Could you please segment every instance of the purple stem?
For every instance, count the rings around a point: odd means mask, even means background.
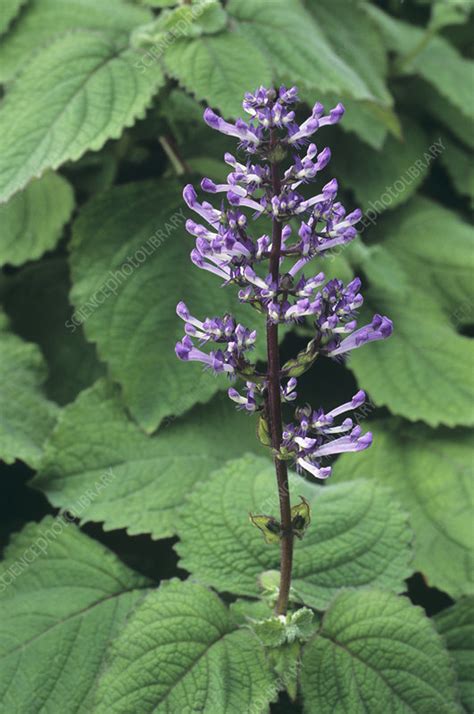
[[[280,519],[282,528],[280,566],[280,583],[278,599],[275,610],[276,614],[286,614],[287,610],[291,581],[293,550],[293,538],[291,518],[291,509],[287,467],[286,462],[279,459],[275,455],[274,460],[278,488],[280,511]],[[280,369],[278,335],[278,325],[267,321],[268,394],[267,401],[267,410],[272,446],[274,450],[279,451],[282,439],[282,421],[280,387]],[[282,223],[274,217],[272,228],[272,247],[270,255],[269,269],[274,281],[279,285],[279,270],[281,251],[282,229]],[[271,163],[272,189],[273,195],[279,195],[281,190],[281,183],[277,161]],[[272,144],[275,145],[275,139],[272,135]]]

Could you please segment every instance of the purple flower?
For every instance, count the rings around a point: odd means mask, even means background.
[[[298,470],[307,472],[319,479],[324,479],[331,475],[331,467],[322,465],[322,460],[327,457],[346,452],[356,452],[368,448],[372,442],[372,436],[370,432],[363,434],[360,426],[354,426],[352,418],[345,418],[341,424],[336,424],[335,419],[342,414],[359,407],[364,403],[366,396],[363,391],[359,391],[350,401],[326,413],[322,410],[312,410],[309,406],[295,410],[296,423],[286,425],[283,432],[282,452],[285,457],[293,459]]]
[[[237,139],[244,158],[226,152],[224,159],[230,170],[225,180],[219,183],[203,177],[200,188],[214,203],[202,199],[191,184],[182,191],[185,202],[200,218],[186,221],[186,228],[195,241],[190,258],[196,266],[217,276],[224,285],[236,285],[240,302],[248,303],[263,315],[266,324],[311,322],[315,335],[298,363],[280,371],[280,396],[282,403],[296,400],[296,380],[291,374],[300,374],[320,355],[339,357],[366,343],[390,337],[393,327],[389,318],[376,314],[370,324],[357,328],[357,313],[363,303],[360,278],[356,278],[346,285],[338,279],[327,280],[319,265],[311,273],[310,262],[322,259],[334,248],[348,244],[356,237],[358,223],[363,215],[359,209],[348,212],[337,199],[338,183],[333,177],[308,197],[304,185],[318,180],[320,172],[330,164],[331,152],[328,147],[319,148],[310,139],[321,127],[338,123],[345,112],[340,103],[327,112],[320,102],[315,103],[309,116],[301,123],[296,122],[297,89],[282,86],[278,89],[260,87],[244,96],[243,109],[249,116],[248,120],[226,121],[209,108],[204,112],[204,120],[213,129]],[[176,346],[176,355],[184,361],[200,361],[215,372],[243,378],[243,388],[230,387],[228,394],[237,407],[251,413],[267,410],[271,380],[269,374],[259,373],[246,357],[255,344],[256,333],[239,324],[229,315],[199,320],[192,316],[184,303],[179,303],[177,313],[185,321],[185,336]],[[322,461],[339,453],[362,450],[371,445],[371,433],[364,434],[348,416],[338,423],[337,418],[360,406],[366,398],[361,390],[350,401],[326,413],[306,407],[295,410],[295,422],[285,427],[279,457],[293,460],[299,470],[307,471],[317,478],[327,478],[332,469]],[[276,245],[268,232],[258,232],[258,220],[261,216],[271,220],[274,228],[272,235],[282,236]],[[278,182],[274,182],[275,156],[283,158],[277,160]],[[279,270],[269,259],[278,252]]]
[[[328,356],[333,357],[346,353],[361,346],[369,342],[378,340],[385,339],[391,335],[393,331],[393,322],[387,317],[376,314],[373,318],[370,324],[354,331],[347,337],[341,341],[340,338],[329,344],[327,351]]]
[[[226,315],[222,318],[206,318],[204,323],[192,316],[184,302],[179,302],[176,311],[179,317],[185,321],[185,337],[176,346],[175,350],[178,358],[184,361],[199,361],[217,373],[224,372],[231,376],[249,365],[244,353],[254,348],[256,338],[256,331],[251,331],[240,324],[236,324],[232,316]],[[195,346],[191,338],[197,339],[202,347],[209,342],[214,342],[222,345],[223,349],[206,353]]]

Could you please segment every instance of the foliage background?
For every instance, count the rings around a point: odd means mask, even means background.
[[[413,564],[405,591],[431,615],[473,592],[472,455],[469,427],[473,426],[473,242],[469,221],[474,192],[470,152],[473,146],[472,14],[469,0],[358,2],[354,0],[206,0],[192,17],[192,7],[165,0],[67,0],[3,0],[0,21],[0,79],[5,90],[0,109],[1,330],[0,334],[2,418],[0,424],[2,543],[28,522],[67,508],[93,540],[104,543],[132,568],[155,581],[200,571],[185,542],[200,527],[183,505],[190,491],[197,500],[209,473],[245,452],[263,453],[256,444],[251,419],[236,413],[221,395],[227,383],[177,361],[172,347],[182,331],[174,307],[183,297],[198,315],[228,310],[234,299],[189,263],[190,240],[183,228],[181,185],[207,175],[216,180],[225,174],[221,157],[233,144],[217,137],[201,120],[204,102],[228,117],[239,116],[241,95],[261,84],[297,84],[307,103],[346,104],[342,126],[318,132],[317,146],[329,144],[334,155],[324,177],[338,177],[345,205],[364,209],[364,229],[356,243],[325,260],[322,269],[330,276],[363,277],[368,312],[382,311],[393,319],[395,331],[388,343],[371,345],[344,364],[323,361],[302,379],[300,391],[309,402],[331,408],[363,387],[371,402],[360,418],[375,433],[374,446],[363,454],[338,459],[333,483],[361,478],[390,489],[409,517],[413,534]],[[283,354],[289,357],[304,346],[309,330],[306,326],[284,337]],[[110,469],[114,477],[104,490],[97,493],[97,479]],[[180,535],[181,568],[172,548]],[[204,568],[203,583],[215,580]],[[25,711],[38,711],[27,701]]]

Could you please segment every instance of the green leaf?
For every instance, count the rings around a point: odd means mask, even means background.
[[[320,632],[304,649],[301,672],[301,681],[305,713],[310,714],[379,714],[386,711],[395,714],[459,714],[452,668],[449,657],[431,623],[420,608],[413,607],[408,600],[380,591],[348,592],[339,594],[324,617]]]
[[[272,84],[272,76],[268,62],[260,50],[242,34],[235,32],[227,32],[216,35],[208,35],[193,39],[178,39],[168,46],[164,54],[164,64],[166,72],[179,82],[181,86],[191,93],[199,100],[204,100],[213,107],[217,107],[225,116],[239,116],[242,112],[242,101],[244,93],[251,87],[262,85],[267,86]]]
[[[200,0],[192,5],[188,4],[182,4],[172,10],[164,10],[155,20],[144,27],[138,27],[137,34],[140,38],[140,43],[145,47],[148,42],[153,44],[163,42],[163,48],[178,38],[189,37],[198,37],[204,34],[213,34],[226,28],[227,20],[227,15],[218,0]]]
[[[443,136],[443,141],[445,145],[446,149],[441,156],[441,160],[449,176],[456,191],[463,196],[468,196],[471,200],[471,206],[474,201],[474,171],[472,163],[472,154],[446,136]]]
[[[454,24],[462,24],[467,22],[470,13],[474,8],[473,0],[434,0],[431,12],[429,27],[438,30],[446,26]]]
[[[454,324],[460,321],[461,309],[464,305],[466,315],[464,321],[472,321],[472,314],[474,303],[474,283],[472,279],[474,268],[474,253],[472,249],[473,229],[453,212],[434,202],[418,196],[405,207],[387,217],[377,228],[385,249],[402,265],[409,279],[409,285],[415,285],[424,290],[429,297],[442,305]],[[447,145],[442,157],[449,153]],[[366,271],[371,278],[370,265]]]
[[[218,389],[227,388],[229,382],[224,378],[214,378],[197,363],[191,364],[178,361],[174,351],[176,341],[184,336],[184,324],[175,314],[176,304],[183,299],[193,314],[201,318],[231,312],[247,326],[265,325],[263,319],[247,305],[239,305],[232,288],[222,289],[218,278],[194,267],[189,256],[194,242],[184,230],[186,208],[177,185],[173,183],[138,182],[106,191],[89,203],[75,224],[71,252],[71,261],[73,285],[72,297],[76,310],[73,320],[84,323],[86,337],[96,342],[101,359],[108,363],[111,375],[123,388],[124,397],[135,419],[149,432],[154,431],[165,416],[182,414],[195,404],[209,399]]]
[[[153,95],[163,83],[163,76],[157,65],[142,73],[137,66],[139,54],[105,35],[78,31],[58,39],[42,50],[28,64],[7,93],[0,110],[0,150],[3,156],[3,168],[0,174],[0,199],[4,201],[27,184],[31,178],[40,176],[47,168],[56,168],[68,160],[76,160],[88,150],[99,150],[107,139],[119,137],[124,128],[132,125],[138,117],[142,117]]]
[[[69,219],[74,206],[74,195],[70,185],[62,176],[49,172],[40,179],[34,180],[21,192],[16,195],[6,204],[0,206],[0,221],[2,225],[2,241],[0,245],[0,264],[20,265],[29,260],[36,260],[46,251],[52,249],[60,238],[63,226]]]
[[[301,542],[296,542],[292,583],[297,600],[319,609],[324,609],[339,588],[348,586],[363,587],[373,584],[400,592],[404,588],[403,579],[410,574],[410,535],[405,516],[393,502],[392,496],[381,489],[375,489],[363,482],[354,487],[329,486],[322,489],[292,474],[291,483],[292,500],[296,501],[296,495],[302,493],[312,506],[312,523]],[[248,523],[247,510],[278,515],[278,498],[274,469],[268,461],[250,455],[227,464],[196,488],[190,495],[179,518],[178,532],[180,539],[176,549],[181,558],[180,564],[201,581],[223,591],[252,596],[257,595],[257,578],[261,572],[279,566],[279,548],[275,545],[265,545],[259,532]]]
[[[70,285],[67,261],[63,258],[47,259],[28,266],[21,271],[5,280],[5,294],[3,299],[6,310],[11,320],[13,330],[25,340],[35,342],[40,346],[48,366],[48,377],[45,383],[45,391],[48,397],[62,405],[72,402],[80,391],[92,385],[105,371],[103,365],[99,363],[93,345],[86,341],[81,327],[71,326],[71,317],[72,309],[68,301]]]
[[[284,81],[304,87],[322,91],[346,92],[351,97],[365,99],[373,99],[373,93],[362,78],[333,49],[320,28],[298,0],[231,0],[227,5],[227,11],[239,22],[241,31],[256,45],[261,47],[268,57],[278,81]],[[251,86],[257,86],[260,81],[256,77]]]
[[[147,437],[128,417],[113,388],[101,380],[92,388],[81,393],[75,402],[63,410],[56,429],[47,445],[40,473],[32,481],[33,486],[42,490],[54,506],[65,508],[81,517],[82,522],[103,521],[105,529],[127,528],[129,534],[151,533],[154,538],[168,537],[176,532],[178,525],[178,510],[190,489],[226,459],[235,457],[244,449],[258,449],[253,422],[235,411],[227,398],[221,397],[205,407],[193,410],[186,418],[165,424],[155,437]],[[82,494],[94,485],[99,475],[110,469],[115,476],[105,490],[83,509],[80,502]]]
[[[367,323],[375,312],[387,314],[394,321],[394,331],[389,340],[372,344],[352,353],[347,364],[354,371],[361,387],[369,391],[375,403],[386,406],[394,413],[415,421],[420,419],[434,427],[442,424],[450,426],[469,425],[474,422],[472,368],[474,357],[473,341],[457,333],[461,325],[472,322],[473,301],[471,231],[455,214],[420,197],[380,223],[376,228],[381,236],[387,236],[384,243],[368,251],[369,259],[362,258],[358,263],[373,287],[365,293],[366,305],[360,317],[360,324]]]
[[[308,608],[304,607],[292,612],[287,613],[286,616],[265,613],[265,618],[251,621],[248,624],[255,633],[265,647],[276,648],[281,649],[281,645],[288,644],[292,645],[296,642],[302,643],[306,641],[314,634],[316,627],[314,620],[314,612]],[[234,617],[236,616],[235,610],[232,610]]]
[[[366,10],[378,25],[389,48],[397,52],[400,56],[398,67],[399,71],[404,74],[411,74],[415,73],[433,85],[439,92],[465,115],[470,117],[474,116],[474,100],[472,88],[474,78],[473,69],[473,62],[462,57],[458,51],[445,39],[437,36],[430,37],[426,32],[409,23],[397,20],[373,5],[365,4]]]
[[[0,19],[0,35],[6,32],[13,21],[19,14],[22,7],[28,0],[3,0],[2,5]],[[2,42],[5,42],[5,38],[2,38]]]
[[[381,150],[387,135],[387,130],[400,138],[400,130],[399,121],[392,108],[393,100],[386,86],[387,64],[386,50],[373,21],[361,12],[353,12],[353,3],[349,0],[338,0],[338,13],[334,12],[334,3],[330,0],[320,0],[316,3],[311,3],[308,8],[315,18],[318,27],[322,29],[338,56],[360,75],[373,95],[373,99],[353,99],[350,91],[327,92],[315,94],[315,89],[300,88],[300,94],[311,107],[316,99],[331,107],[342,101],[345,107],[346,112],[340,126],[344,131],[354,132],[366,143],[376,150]],[[340,23],[340,14],[350,14],[352,20],[347,23]]]
[[[474,148],[474,136],[472,119],[461,113],[456,106],[447,100],[429,84],[421,80],[413,80],[415,81],[405,83],[406,91],[412,98],[416,98],[416,106],[422,107],[435,117],[459,139],[471,148]]]
[[[424,179],[437,153],[441,153],[441,148],[434,148],[431,154],[429,140],[425,134],[415,122],[406,119],[403,123],[403,138],[400,140],[392,136],[388,137],[381,151],[374,150],[356,139],[342,135],[338,139],[338,149],[331,162],[332,169],[345,188],[349,187],[353,190],[357,200],[364,212],[375,212],[379,214],[387,209],[391,209],[407,200],[417,189]],[[364,171],[359,170],[364,165]]]
[[[375,98],[378,102],[389,106],[394,103],[386,85],[386,77],[388,73],[387,51],[374,22],[365,14],[359,11],[355,12],[352,0],[338,0],[336,13],[333,0],[320,0],[309,4],[309,9],[315,19],[318,26],[339,57],[353,70],[361,77]],[[351,15],[350,22],[341,22],[341,15]]]
[[[147,22],[150,18],[150,12],[144,8],[140,8],[122,0],[102,0],[98,3],[92,0],[28,0],[28,3],[7,36],[3,38],[0,47],[0,81],[4,83],[12,78],[30,57],[61,35],[79,30],[93,30],[107,33],[112,37],[126,36],[136,26]],[[2,15],[4,12],[5,0],[2,0]],[[17,0],[12,1],[17,4]]]
[[[0,458],[7,463],[12,463],[18,458],[33,467],[37,466],[41,456],[43,445],[54,425],[58,412],[56,405],[46,399],[43,390],[43,384],[46,378],[46,367],[40,351],[36,345],[25,342],[9,331],[5,315],[0,311],[0,401],[2,408],[0,423]]]
[[[0,658],[2,662],[0,682],[1,711],[6,712],[74,712],[85,714],[92,711],[94,689],[109,643],[121,630],[128,614],[144,592],[147,581],[124,566],[114,554],[82,533],[64,517],[56,519],[47,516],[40,524],[29,524],[13,538],[0,569],[0,627],[2,635],[0,643]]]
[[[346,481],[363,477],[391,487],[410,515],[410,521],[415,533],[415,565],[424,575],[430,585],[446,591],[454,596],[474,592],[474,552],[472,538],[472,511],[474,492],[472,475],[473,453],[468,431],[433,430],[406,425],[397,430],[397,422],[371,422],[370,428],[374,435],[374,445],[357,459],[344,455],[336,462],[333,475],[336,481]]]
[[[198,711],[205,714],[254,712],[260,714],[268,711],[268,704],[275,692],[275,685],[261,646],[249,629],[236,629],[228,610],[215,594],[200,585],[170,580],[148,596],[136,611],[112,647],[109,666],[100,682],[94,714],[136,714]]]
[[[435,616],[434,621],[437,629],[444,640],[445,644],[453,659],[456,670],[461,699],[465,712],[470,714],[474,709],[474,597],[462,598],[453,606]]]
[[[430,295],[411,285],[406,293],[401,293],[388,282],[384,287],[373,288],[365,292],[366,307],[360,316],[359,325],[367,324],[375,312],[387,315],[394,321],[393,335],[387,340],[376,342],[353,351],[348,360],[348,366],[355,374],[361,388],[367,390],[376,404],[386,406],[394,413],[413,421],[421,420],[434,427],[441,424],[449,426],[474,424],[472,367],[474,356],[474,345],[472,339],[458,334],[443,310]]]

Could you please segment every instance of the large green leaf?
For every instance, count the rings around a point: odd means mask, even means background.
[[[401,428],[390,422],[371,423],[370,427],[374,435],[374,445],[356,459],[344,454],[336,463],[333,477],[339,482],[363,477],[391,487],[410,514],[410,521],[415,533],[415,565],[424,574],[430,585],[446,591],[455,596],[474,592],[474,551],[472,535],[472,510],[474,499],[474,481],[472,477],[473,451],[469,432],[447,430],[431,431],[425,428],[405,426]]]
[[[9,26],[18,15],[22,7],[28,0],[3,0],[1,9],[0,20],[0,34],[6,32]],[[4,42],[6,38],[2,38],[2,42]]]
[[[324,617],[320,631],[305,648],[302,662],[301,675],[304,710],[308,714],[379,714],[383,712],[397,714],[459,714],[460,709],[457,702],[454,673],[447,653],[431,622],[425,616],[422,610],[411,605],[408,600],[380,591],[351,592],[347,591],[337,597]]]
[[[60,712],[74,712],[85,714],[92,711],[93,693],[109,642],[120,632],[129,612],[143,594],[147,581],[127,568],[108,550],[83,534],[64,518],[47,517],[38,524],[29,524],[12,540],[0,569],[0,659],[1,663],[0,686],[0,713],[7,714],[14,712],[53,714]]]
[[[471,321],[474,303],[474,282],[472,278],[474,269],[473,228],[463,221],[453,212],[425,198],[417,197],[406,206],[388,217],[377,226],[377,232],[383,241],[383,246],[403,267],[409,279],[409,284],[423,289],[430,298],[440,303],[454,324],[460,322],[461,308],[465,307],[464,321]],[[369,265],[367,272],[370,278],[371,274]]]
[[[35,468],[40,460],[43,445],[54,425],[58,411],[57,406],[46,399],[43,390],[43,384],[46,378],[46,367],[40,351],[36,345],[27,343],[9,331],[5,315],[0,311],[0,401],[1,405],[0,428],[0,458],[7,463],[13,463],[17,458]]]
[[[353,0],[337,0],[337,6],[334,5],[334,0],[318,0],[308,3],[309,10],[313,15],[319,28],[323,31],[326,37],[339,57],[363,79],[375,98],[382,104],[390,106],[393,101],[386,85],[386,77],[388,73],[387,51],[375,24],[366,14],[358,11],[354,12]],[[350,16],[350,22],[341,22],[341,14]]]
[[[254,422],[237,413],[227,398],[220,397],[204,408],[196,408],[185,418],[163,426],[156,436],[148,437],[128,417],[113,388],[101,381],[94,387],[81,393],[76,401],[63,410],[56,429],[47,445],[40,473],[32,480],[32,485],[42,490],[54,506],[66,508],[81,517],[82,521],[104,521],[104,529],[126,528],[130,534],[149,533],[155,538],[166,537],[175,533],[178,526],[178,510],[184,498],[197,481],[204,479],[225,459],[238,456],[241,450],[258,449]],[[101,474],[109,471],[113,472],[113,478],[105,489],[85,507],[81,508],[81,497],[87,489],[92,489]]]
[[[168,46],[163,58],[166,72],[179,81],[180,85],[193,94],[200,100],[204,100],[210,105],[218,108],[225,116],[239,116],[242,112],[242,101],[244,93],[260,85],[269,86],[273,82],[269,63],[262,52],[242,34],[233,31],[216,35],[206,35],[191,39],[178,39]]]
[[[430,38],[424,44],[425,32],[421,29],[408,23],[393,18],[375,6],[367,4],[365,9],[378,25],[384,37],[388,47],[399,54],[399,71],[404,74],[411,74],[415,73],[430,83],[448,100],[453,104],[466,116],[474,117],[474,96],[472,90],[474,78],[473,62],[462,57],[458,51],[446,40],[436,35]]]
[[[161,71],[156,64],[143,73],[137,68],[138,54],[123,43],[105,34],[78,31],[57,39],[31,59],[10,88],[0,108],[0,150],[4,159],[0,175],[0,201],[5,201],[13,194],[25,186],[31,178],[40,176],[48,168],[56,168],[68,160],[76,160],[89,149],[96,150],[101,148],[107,139],[119,137],[124,128],[133,124],[137,118],[142,117],[153,95],[164,81]]]
[[[361,208],[378,214],[407,200],[417,189],[425,177],[435,156],[429,153],[429,142],[426,135],[414,121],[404,120],[403,125],[403,139],[398,139],[389,135],[380,152],[368,147],[353,137],[339,136],[337,143],[337,149],[331,162],[332,168],[344,187],[352,188]],[[364,171],[360,170],[364,165]]]
[[[373,93],[361,76],[334,51],[320,28],[298,0],[230,0],[227,6],[228,12],[239,21],[241,31],[265,51],[273,67],[277,80],[325,91],[345,91],[351,97],[363,99],[373,99]],[[256,81],[252,84],[258,86]]]
[[[364,346],[355,350],[349,357],[348,366],[353,370],[361,387],[369,391],[376,404],[387,406],[392,412],[413,421],[421,420],[434,427],[441,424],[449,426],[474,424],[474,386],[472,378],[472,368],[474,357],[474,345],[472,340],[456,332],[449,318],[433,297],[410,283],[403,292],[398,285],[392,291],[391,274],[385,270],[387,281],[386,286],[369,289],[365,294],[367,306],[360,316],[360,324],[368,323],[375,312],[386,314],[394,321],[394,331],[390,339]],[[384,259],[387,269],[392,265]]]
[[[368,321],[374,312],[386,313],[394,321],[394,332],[390,339],[355,350],[349,358],[349,366],[355,373],[361,387],[368,390],[376,403],[390,407],[391,411],[412,420],[420,419],[433,426],[444,424],[449,426],[468,425],[474,423],[472,366],[474,358],[474,346],[472,340],[457,333],[462,324],[472,322],[473,293],[471,275],[472,269],[471,230],[455,214],[425,199],[416,199],[407,206],[382,220],[375,229],[385,242],[368,250],[351,251],[351,258],[369,279],[372,286],[366,293],[366,305],[360,317],[361,324]]]
[[[460,600],[453,606],[437,615],[434,619],[437,630],[442,636],[455,664],[462,703],[467,714],[471,714],[474,710],[474,597],[468,597]]]
[[[104,366],[99,363],[93,345],[86,341],[81,327],[74,326],[71,322],[72,309],[68,300],[70,285],[67,260],[59,257],[53,259],[43,260],[26,267],[21,271],[5,280],[3,301],[14,331],[25,340],[35,342],[39,345],[46,359],[48,367],[48,377],[45,383],[46,394],[53,400],[62,405],[74,400],[80,391],[92,385],[104,372]]]
[[[3,38],[0,47],[0,82],[10,80],[28,59],[30,54],[34,54],[60,35],[80,29],[94,30],[108,33],[112,36],[126,35],[136,26],[147,22],[150,18],[149,11],[122,0],[101,0],[99,3],[93,0],[28,0],[28,4],[7,36]],[[2,0],[2,17],[4,13],[5,0]],[[14,0],[15,5],[19,4],[18,0]]]
[[[199,318],[232,312],[247,326],[265,324],[259,315],[247,306],[239,305],[233,289],[221,289],[219,279],[194,266],[189,257],[193,242],[183,229],[187,210],[176,185],[150,182],[117,187],[95,198],[84,211],[75,225],[71,253],[73,287],[72,298],[76,308],[76,319],[84,322],[86,336],[97,344],[100,357],[108,363],[112,377],[122,385],[125,399],[133,415],[147,431],[153,432],[165,416],[182,414],[196,403],[206,401],[220,388],[225,388],[229,382],[223,377],[216,378],[202,370],[202,365],[179,362],[174,352],[175,342],[184,335],[184,325],[175,312],[176,304],[182,299]]]
[[[46,251],[53,248],[61,236],[61,230],[69,218],[74,206],[74,195],[70,184],[62,177],[49,171],[40,179],[34,180],[21,192],[16,195],[6,204],[0,206],[0,221],[2,225],[2,237],[0,245],[0,264],[20,265],[29,260],[37,259]]]
[[[229,4],[229,9],[241,22],[241,28],[251,36],[257,44],[262,43],[279,79],[298,85],[301,97],[312,106],[317,99],[330,107],[342,100],[347,110],[342,125],[343,129],[356,132],[363,140],[375,148],[380,149],[389,130],[397,134],[398,122],[391,108],[392,99],[385,85],[384,77],[387,67],[385,51],[373,23],[363,13],[352,13],[351,23],[340,24],[329,2],[313,4],[308,8],[314,15],[314,19],[294,0],[290,3],[277,0],[273,2],[242,2],[238,0]],[[294,39],[299,37],[298,52],[294,52]],[[348,7],[343,4],[340,9],[344,11]],[[358,100],[354,96],[364,97]]]
[[[229,611],[214,593],[199,585],[170,580],[143,601],[113,645],[110,654],[110,663],[100,682],[94,714],[166,714],[197,711],[207,714],[241,714],[245,712],[265,713],[275,692],[275,685],[260,642],[249,629],[236,629]]]
[[[293,574],[293,586],[297,599],[320,610],[326,607],[339,588],[348,586],[361,587],[378,586],[399,592],[404,589],[403,580],[412,572],[409,565],[411,534],[404,514],[386,491],[361,482],[354,487],[329,486],[322,489],[293,474],[291,481],[292,501],[298,503],[297,494],[302,494],[312,505],[312,522],[302,542],[296,541]],[[277,489],[273,466],[263,459],[247,456],[227,464],[195,489],[188,499],[178,520],[179,543],[175,546],[181,558],[180,564],[200,580],[224,591],[253,596],[257,595],[257,577],[262,571],[279,567],[279,545],[266,545],[260,532],[249,523],[248,513],[272,515],[279,519]]]

